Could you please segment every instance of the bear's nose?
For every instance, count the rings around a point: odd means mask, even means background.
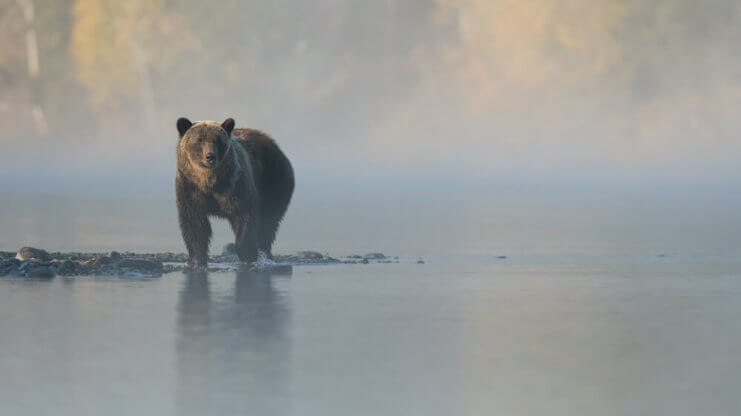
[[[207,154],[206,153],[205,160],[209,162],[214,162],[216,159],[216,154],[212,152]]]

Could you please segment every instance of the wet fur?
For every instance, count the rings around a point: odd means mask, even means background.
[[[280,223],[290,202],[294,187],[294,176],[291,164],[275,142],[265,133],[250,129],[232,129],[214,122],[198,122],[189,126],[179,120],[177,125],[182,134],[177,151],[176,196],[181,232],[189,254],[191,265],[204,267],[207,263],[209,243],[212,235],[209,216],[227,218],[234,232],[238,255],[241,261],[251,262],[256,260],[258,248],[272,258],[272,246]],[[193,141],[199,137],[209,139],[225,146],[219,148],[218,164],[211,170],[198,165],[198,148]]]

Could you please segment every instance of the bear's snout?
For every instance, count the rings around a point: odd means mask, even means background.
[[[219,159],[217,151],[216,144],[210,143],[205,145],[202,149],[202,156],[203,154],[202,164],[206,167],[212,168],[217,164]]]

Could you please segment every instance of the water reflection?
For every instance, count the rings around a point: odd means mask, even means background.
[[[287,334],[289,313],[284,296],[274,288],[274,279],[282,278],[262,272],[241,271],[236,273],[233,287],[224,287],[219,275],[209,277],[207,273],[195,273],[187,276],[180,294],[178,306],[177,373],[177,406],[179,414],[282,414],[288,411],[286,400],[288,396],[291,346]]]

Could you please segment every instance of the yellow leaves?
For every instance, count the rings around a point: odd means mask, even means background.
[[[625,7],[608,0],[550,0],[532,1],[510,0],[440,0],[439,5],[458,29],[458,42],[451,47],[458,52],[453,64],[467,94],[477,102],[492,100],[504,90],[532,91],[541,88],[547,88],[553,84],[564,85],[581,82],[605,74],[620,58],[619,44],[614,37],[614,31],[622,22],[626,15]]]
[[[137,49],[146,50],[149,31],[161,7],[161,0],[129,0],[125,1],[109,0],[78,0],[74,8],[74,26],[69,50],[77,63],[78,80],[89,89],[93,105],[117,108],[134,99],[140,80],[140,70],[137,66]]]

